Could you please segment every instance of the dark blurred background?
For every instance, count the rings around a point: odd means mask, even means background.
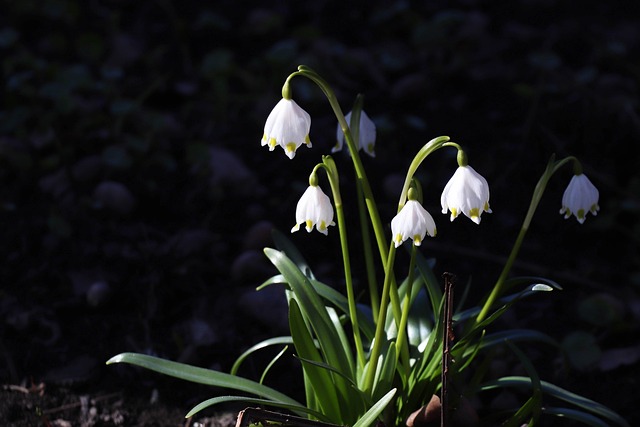
[[[425,206],[437,220],[439,236],[424,243],[423,254],[436,259],[435,273],[450,271],[472,286],[471,297],[483,295],[493,284],[517,234],[535,184],[551,154],[577,156],[600,193],[600,213],[582,225],[558,215],[562,193],[572,174],[569,166],[553,177],[513,273],[548,277],[562,284],[564,291],[524,305],[509,318],[511,325],[539,328],[563,343],[567,359],[549,350],[541,360],[547,379],[608,405],[633,421],[640,354],[637,337],[640,314],[640,205],[639,140],[640,26],[619,2],[487,1],[260,2],[23,0],[3,3],[0,19],[0,260],[0,378],[5,385],[44,382],[50,387],[82,387],[86,390],[117,389],[136,383],[144,393],[162,380],[119,367],[102,367],[105,360],[121,351],[137,351],[226,370],[241,351],[263,338],[286,333],[286,304],[279,289],[255,293],[254,288],[274,272],[262,254],[273,226],[287,233],[294,222],[295,204],[307,185],[308,172],[335,143],[336,122],[320,90],[304,79],[293,80],[294,99],[312,115],[312,150],[302,147],[292,162],[279,149],[271,153],[259,144],[265,119],[279,98],[283,81],[301,63],[316,69],[333,86],[346,114],[358,93],[365,94],[365,109],[378,127],[377,158],[364,158],[385,222],[393,217],[400,185],[413,154],[431,138],[446,134],[466,148],[472,166],[490,182],[492,214],[485,214],[479,227],[462,217],[451,223],[440,212],[439,195],[455,168],[455,153],[444,150],[430,157],[418,174],[425,190]],[[323,281],[339,286],[341,266],[332,255],[339,245],[335,232],[325,236],[300,232],[291,236]],[[353,194],[348,158],[338,153],[345,194]],[[359,247],[355,230],[351,247]]]

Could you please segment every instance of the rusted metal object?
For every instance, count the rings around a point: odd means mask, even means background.
[[[344,427],[333,424],[285,414],[273,412],[257,408],[247,408],[239,412],[236,424],[236,427]]]

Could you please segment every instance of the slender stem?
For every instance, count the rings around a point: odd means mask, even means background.
[[[377,367],[378,360],[381,350],[385,332],[386,315],[388,307],[392,273],[396,250],[394,245],[390,245],[389,255],[385,269],[385,278],[381,297],[379,314],[376,326],[375,336],[369,359],[369,364],[365,378],[363,390],[369,394],[373,389],[373,383]]]
[[[374,319],[378,317],[380,301],[378,286],[372,252],[369,225],[366,214],[366,209],[361,184],[357,180],[357,191],[358,209],[360,218],[361,230],[363,245],[363,255],[364,255],[371,306]]]
[[[357,314],[357,309],[354,292],[348,245],[346,223],[344,216],[344,211],[339,186],[339,180],[336,166],[333,160],[330,156],[323,156],[323,163],[316,166],[312,173],[314,173],[318,167],[322,167],[327,174],[332,191],[336,212],[345,276],[345,284],[347,295],[349,310],[352,326],[355,346],[359,364],[362,369],[366,361],[361,338]]]
[[[352,135],[349,127],[335,94],[328,84],[316,73],[307,67],[303,66],[299,66],[299,71],[290,75],[285,84],[295,75],[302,75],[310,79],[320,87],[330,104],[338,121],[345,138],[346,143],[349,149],[354,166],[359,182],[361,183],[366,203],[372,222],[382,262],[386,262],[388,254],[387,247],[387,243],[384,231],[370,185],[370,184],[360,157],[358,147]]]
[[[418,168],[428,155],[441,148],[447,146],[452,146],[460,150],[460,146],[453,142],[449,142],[449,136],[440,136],[431,140],[420,149],[412,161],[407,172],[401,193],[400,200],[398,206],[398,213],[402,208],[406,201],[407,194],[414,176]]]
[[[565,164],[570,161],[578,162],[577,158],[570,156],[555,162],[555,155],[552,155],[544,172],[537,183],[526,215],[510,254],[491,292],[476,319],[475,323],[478,324],[485,319],[496,300],[501,296],[504,291],[505,282],[517,257],[536,210],[548,183],[551,177]]]
[[[363,247],[363,252],[367,277],[371,307],[374,319],[377,318],[379,309],[379,295],[378,284],[376,278],[375,266],[373,258],[369,225],[370,222],[367,217],[367,211],[364,194],[361,182],[356,173],[355,181],[356,182],[358,211],[359,216]],[[349,125],[354,141],[359,141],[360,127],[360,120],[362,112],[363,102],[363,95],[359,94],[356,98],[352,110]]]
[[[342,130],[351,155],[355,171],[362,189],[376,239],[381,261],[383,268],[388,262],[389,254],[385,232],[375,201],[372,190],[360,157],[358,147],[351,133],[347,122],[333,90],[317,73],[305,66],[298,66],[298,71],[291,74],[284,83],[286,87],[289,83],[290,79],[297,75],[301,75],[308,78],[318,85],[325,95],[331,106]],[[396,320],[398,323],[401,316],[401,310],[395,277],[392,268],[388,273],[392,275],[389,290],[393,313]]]
[[[407,337],[407,326],[409,314],[411,306],[412,294],[412,290],[414,278],[415,260],[417,249],[416,245],[414,243],[412,246],[408,276],[407,281],[407,287],[403,303],[403,307],[402,316],[400,322],[396,344],[397,353],[403,355],[402,363],[408,375],[410,369],[409,354],[402,351],[405,345],[405,341]]]

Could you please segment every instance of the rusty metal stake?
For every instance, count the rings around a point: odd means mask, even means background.
[[[247,408],[239,412],[236,424],[236,427],[342,427],[334,424],[311,420],[304,418],[269,411],[257,408]]]

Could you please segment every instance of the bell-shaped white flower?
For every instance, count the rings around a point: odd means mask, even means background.
[[[336,225],[333,221],[334,212],[329,198],[322,190],[319,186],[310,185],[299,200],[296,209],[296,224],[291,230],[292,233],[299,230],[301,224],[305,224],[307,232],[312,232],[314,225],[318,231],[326,235],[328,234],[328,226]]]
[[[576,219],[582,224],[586,220],[586,215],[589,211],[595,216],[600,209],[598,204],[599,196],[598,190],[584,174],[580,174],[573,176],[563,195],[562,202],[562,207],[559,214],[564,214],[565,219],[569,218],[571,215],[575,215]]]
[[[422,241],[427,234],[433,238],[436,234],[436,226],[432,217],[417,200],[408,200],[397,215],[392,219],[391,224],[392,236],[395,247],[399,247],[406,239],[411,238],[416,246],[420,246]]]
[[[481,220],[481,213],[486,212],[490,213],[492,212],[489,206],[489,187],[486,179],[479,174],[470,166],[459,166],[455,173],[446,185],[441,196],[442,213],[451,212],[450,220],[453,221],[461,212],[478,225]]]
[[[263,136],[261,142],[262,146],[268,145],[270,151],[274,150],[276,146],[280,145],[284,150],[286,155],[292,160],[295,155],[296,151],[302,144],[306,144],[308,147],[312,147],[309,136],[311,121],[309,114],[300,107],[296,102],[291,99],[283,98],[278,102],[269,115],[265,124]]]
[[[373,122],[363,110],[360,114],[358,148],[363,150],[372,157],[375,157],[375,152],[376,128]],[[332,153],[342,150],[345,140],[344,134],[339,124],[338,126],[336,135],[337,143],[332,149]],[[352,112],[350,112],[345,116],[346,122],[350,124]]]

